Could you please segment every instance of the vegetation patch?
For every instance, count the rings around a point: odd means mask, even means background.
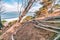
[[[8,21],[5,20],[2,20],[2,24],[3,24]]]

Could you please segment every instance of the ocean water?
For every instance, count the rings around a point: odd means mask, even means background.
[[[18,18],[19,14],[20,13],[14,12],[6,12],[8,13],[1,14],[1,18],[2,20],[5,19],[11,19]],[[34,16],[35,13],[27,13],[26,16]]]
[[[8,13],[1,14],[1,19],[9,19],[16,18],[20,15],[16,12],[6,12]]]

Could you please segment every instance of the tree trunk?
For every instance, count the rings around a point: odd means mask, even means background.
[[[22,25],[23,24],[17,23],[13,25],[13,26],[0,36],[0,38],[3,38],[1,39],[6,38],[6,36],[14,34]],[[54,17],[55,15],[55,17],[60,15],[60,13],[57,13],[53,14],[52,16],[52,14],[47,17],[41,18],[40,19],[38,18],[34,20],[48,20],[48,18]]]
[[[20,15],[19,18],[19,23],[21,20],[26,14],[29,10],[33,4],[35,0],[29,0],[27,7],[26,7],[22,13],[21,17]]]
[[[1,7],[0,8],[0,30],[3,26],[1,22],[1,11],[2,7]],[[2,0],[0,0],[0,6],[1,6],[1,3]]]
[[[0,31],[2,27],[3,27],[1,21],[1,14],[0,17]]]

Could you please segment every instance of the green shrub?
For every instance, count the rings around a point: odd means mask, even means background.
[[[9,22],[8,25],[11,26],[17,22],[17,20],[12,21],[14,22]]]
[[[2,24],[3,24],[8,21],[5,20],[2,20]]]

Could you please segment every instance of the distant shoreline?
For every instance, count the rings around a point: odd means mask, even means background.
[[[18,18],[11,18],[9,19],[1,19],[3,20],[7,20],[5,21],[10,22],[14,20],[18,20]]]

